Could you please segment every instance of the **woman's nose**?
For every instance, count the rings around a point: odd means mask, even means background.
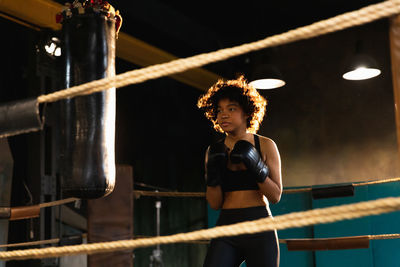
[[[221,114],[222,119],[223,118],[227,118],[229,116],[228,112],[226,112],[222,111]]]

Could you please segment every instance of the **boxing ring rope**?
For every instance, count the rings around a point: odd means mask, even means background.
[[[0,245],[0,248],[5,248],[22,247],[33,246],[42,245],[53,244],[57,244],[63,240],[63,238],[53,238],[55,239],[40,240],[36,241],[32,241],[17,243],[13,243]],[[208,244],[210,240],[196,240],[192,241],[184,241],[184,243],[203,244]],[[146,238],[151,238],[155,236],[151,236],[137,235],[133,237],[133,239]],[[83,234],[78,237],[84,238],[82,237],[87,238],[87,234],[83,232]]]
[[[143,190],[134,190],[135,197],[138,199],[142,196],[161,197],[205,197],[205,192],[162,192]],[[353,187],[372,185],[388,183],[396,182],[400,182],[400,177],[396,177],[394,178],[390,178],[379,180],[373,180],[362,182],[358,182],[352,183],[349,185],[355,186]],[[283,194],[287,194],[307,192],[311,192],[313,188],[311,187],[303,187],[305,188],[283,189]]]
[[[283,239],[279,239],[279,243],[283,244],[298,243],[302,243],[306,242],[311,244],[314,242],[321,246],[321,243],[326,243],[333,242],[336,240],[341,240],[345,241],[353,239],[358,238],[369,241],[372,240],[379,240],[400,239],[400,234],[380,234],[374,235],[352,236],[343,237],[323,238],[297,238]],[[6,248],[21,247],[32,246],[53,244],[57,244],[63,240],[60,238],[55,238],[53,239],[43,240],[26,242],[1,245],[0,244],[0,248]],[[205,245],[209,244],[210,240],[203,240],[184,241],[181,243],[198,244],[205,244]],[[133,239],[146,238],[152,238],[155,236],[146,236],[138,235],[133,237]],[[343,249],[343,247],[335,247],[329,249]],[[88,234],[83,234],[79,237],[86,237]],[[308,250],[303,246],[303,250]],[[319,250],[325,249],[327,248],[319,248]]]
[[[400,234],[381,234],[379,235],[374,235],[352,236],[343,237],[325,238],[313,238],[291,239],[283,239],[279,240],[279,242],[287,245],[288,251],[321,250],[334,250],[351,249],[370,248],[370,240],[379,240],[396,239],[400,238]]]
[[[17,220],[39,217],[40,213],[40,209],[50,207],[58,206],[79,200],[78,198],[67,198],[65,199],[57,200],[55,201],[42,203],[35,205],[22,206],[14,207],[0,207],[0,219],[9,219],[10,221]]]
[[[134,190],[135,197],[140,199],[140,196],[163,197],[205,197],[205,192],[164,192],[150,191]],[[30,246],[48,244],[55,244],[60,242],[59,238],[54,239],[28,242],[21,243],[0,245],[0,248],[7,247]],[[394,177],[396,178],[391,178],[379,180],[373,180],[362,182],[352,183],[352,185],[357,186],[362,186],[396,182],[400,181],[400,177]],[[65,199],[49,202],[39,204],[34,206],[35,207],[43,208],[56,206],[65,204],[79,200],[78,198],[69,198]],[[400,234],[384,234],[382,235],[368,235],[368,240],[387,239],[395,239],[400,238]],[[291,243],[297,242],[307,241],[306,246],[310,246],[314,239],[280,239],[280,243],[287,243],[287,240],[291,240]],[[306,188],[290,189],[286,189],[282,191],[285,193],[292,193],[307,192],[312,190],[311,186]],[[27,218],[26,213],[25,216],[21,216],[18,218],[13,218],[13,220]],[[192,243],[201,242],[198,240],[191,241],[182,241],[188,243]],[[18,208],[30,209],[33,206],[27,206],[28,207],[15,207]],[[336,238],[329,238],[324,240],[328,242]],[[202,240],[201,243],[207,242],[206,240]],[[35,216],[39,216],[38,212]],[[363,236],[364,239],[367,236]],[[345,240],[346,238],[340,238]],[[302,243],[304,246],[304,242]]]
[[[390,178],[378,180],[373,180],[362,182],[356,182],[349,184],[355,187],[371,185],[381,184],[394,182],[398,182],[400,181],[400,177],[393,177],[395,178]],[[289,194],[291,193],[295,193],[308,192],[312,191],[313,188],[311,187],[306,187],[304,188],[286,189],[283,190],[283,193]]]
[[[77,198],[65,198],[67,199],[63,199],[50,202],[43,203],[39,204],[40,209],[41,208],[45,208],[50,207],[57,206],[73,202],[81,199]]]
[[[18,243],[6,244],[0,245],[0,248],[19,247],[22,246],[32,246],[50,244],[55,244],[60,242],[60,240],[59,238],[55,238],[53,239],[43,240],[26,242]]]
[[[35,205],[24,206],[18,207],[0,207],[0,219],[18,220],[30,218],[39,217],[40,209],[44,208],[57,206],[62,205],[73,202],[79,200],[79,198],[68,198],[64,199],[42,203]],[[205,192],[163,192],[143,190],[133,190],[136,199],[138,199],[142,196],[155,197],[178,197],[205,198]],[[355,187],[380,184],[396,182],[400,182],[400,177],[394,177],[396,178],[391,178],[379,180],[373,180],[362,182],[351,183],[351,185]],[[287,194],[307,192],[311,192],[313,188],[311,187],[304,187],[306,188],[284,189],[282,194]],[[322,187],[319,189],[330,188],[332,187]]]
[[[397,234],[384,234],[370,235],[356,236],[356,237],[367,237],[370,240],[383,240],[394,239],[398,239],[400,238],[400,234],[396,233]],[[322,238],[312,239],[304,238],[300,238],[298,239],[280,239],[279,242],[284,244],[288,242],[286,241],[293,240],[312,240],[327,239],[331,239],[333,240],[337,238]],[[349,237],[339,237],[342,238],[351,238]],[[350,237],[355,237],[354,235]]]
[[[353,186],[361,186],[370,185],[381,184],[385,183],[396,182],[400,181],[400,177],[395,177],[397,178],[391,178],[379,180],[374,180],[362,182],[359,182],[353,183]]]
[[[368,236],[370,240],[383,240],[392,239],[396,239],[400,238],[400,234],[381,234],[379,235],[370,235]]]
[[[239,223],[234,225],[222,226],[190,232],[158,237],[116,241],[58,247],[0,252],[0,260],[20,260],[34,258],[44,258],[87,253],[88,254],[125,250],[155,245],[208,239],[225,236],[230,236],[274,230],[280,230],[358,218],[386,213],[400,210],[400,197],[395,198],[391,197],[351,204],[288,214],[254,221]],[[108,78],[97,80],[62,90],[46,95],[42,95],[37,98],[38,103],[54,102],[62,99],[99,92],[114,87],[118,88],[132,84],[135,84],[188,70],[194,68],[269,47],[306,39],[356,26],[368,23],[385,17],[389,17],[400,13],[400,0],[389,0],[380,3],[368,6],[359,10],[346,13],[280,34],[276,35],[254,42],[186,58],[174,60],[169,62],[127,72]],[[310,191],[309,187],[299,189],[291,189],[285,193]],[[385,238],[398,238],[397,234],[385,235]],[[66,200],[59,200],[56,205],[61,205]],[[364,183],[356,183],[352,186],[360,186]],[[69,198],[68,202],[76,201]]]
[[[330,223],[342,220],[346,220],[381,214],[400,210],[400,197],[389,197],[376,200],[325,208],[317,209],[301,212],[295,212],[283,215],[277,216],[273,218],[269,217],[253,221],[244,222],[225,226],[219,226],[212,228],[199,230],[191,232],[151,238],[145,238],[133,240],[125,240],[66,246],[60,247],[51,247],[38,249],[16,250],[14,251],[0,252],[0,260],[19,260],[35,258],[45,258],[81,254],[91,254],[124,250],[129,250],[142,247],[152,246],[158,244],[167,244],[185,241],[189,241],[209,239],[226,236],[232,236],[244,234],[251,234],[265,231],[278,230],[301,227],[317,224]]]
[[[27,242],[17,243],[8,244],[0,245],[0,248],[16,247],[27,246],[48,245],[46,244],[56,244],[64,241],[71,240],[74,238],[78,238],[82,239],[83,238],[87,238],[87,234],[86,233],[82,233],[84,234],[73,236],[69,236],[61,238],[57,238],[44,240],[31,241]]]
[[[161,197],[205,197],[205,192],[160,192],[141,190],[134,190],[134,194],[136,199],[140,198],[142,196]]]
[[[8,209],[17,209],[28,210],[33,209],[38,212],[31,212],[26,214],[11,212],[12,214],[18,214],[9,220],[16,220],[36,217],[39,216],[39,209],[44,208],[62,205],[79,200],[78,198],[68,198],[66,199],[58,200],[50,202],[41,203],[37,205],[23,207],[5,208]],[[205,192],[164,192],[152,191],[134,190],[135,197],[138,199],[142,196],[157,197],[205,197]],[[26,242],[11,244],[0,244],[0,248],[26,246],[31,246],[49,244],[58,244],[62,239],[56,238],[54,239]],[[353,186],[362,186],[379,184],[396,182],[400,181],[400,177],[391,178],[378,180],[371,180],[363,182],[352,183]],[[400,238],[399,234],[387,234],[383,235],[368,235],[369,240],[384,239],[395,239]],[[284,189],[282,193],[295,193],[308,192],[312,190],[312,187],[304,187],[306,188],[290,189]],[[185,243],[201,243],[208,242],[206,239],[201,241],[188,241]],[[303,239],[280,239],[280,243],[286,243],[286,240],[305,240]],[[134,238],[144,237],[142,236],[138,236]],[[336,238],[331,238],[328,240],[333,240]],[[315,239],[305,239],[309,241]],[[146,184],[141,186],[147,186]]]
[[[385,17],[389,17],[400,13],[400,0],[389,0],[381,3],[370,5],[355,11],[349,12],[302,27],[279,34],[257,41],[229,48],[218,50],[213,52],[205,53],[186,58],[179,59],[168,62],[130,71],[110,77],[97,80],[45,95],[42,95],[37,98],[38,103],[47,103],[77,96],[90,94],[113,88],[120,88],[131,84],[135,84],[181,72],[208,64],[213,63],[237,56],[269,47],[285,44],[296,41],[306,39],[368,23]]]

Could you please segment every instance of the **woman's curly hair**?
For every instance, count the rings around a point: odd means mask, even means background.
[[[197,104],[198,108],[204,111],[206,117],[212,122],[215,129],[216,130],[222,133],[224,132],[217,122],[217,112],[218,104],[221,99],[227,99],[238,102],[246,115],[250,116],[247,120],[247,130],[252,133],[256,133],[264,117],[267,102],[258,92],[254,87],[248,84],[243,75],[234,80],[219,80],[209,88],[206,94],[199,97]]]

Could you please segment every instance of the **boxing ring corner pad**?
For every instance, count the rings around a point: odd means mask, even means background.
[[[44,115],[45,104],[39,104],[36,98],[28,98],[30,99],[19,100],[0,104],[0,138],[25,133],[42,130],[44,123],[45,119]]]

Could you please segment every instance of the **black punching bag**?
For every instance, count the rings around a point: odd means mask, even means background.
[[[115,124],[115,87],[108,90],[85,96],[81,96],[61,101],[60,106],[60,123],[61,127],[60,140],[60,155],[59,160],[61,183],[61,188],[64,196],[81,198],[85,199],[102,197],[112,192],[115,184],[115,158],[114,154]],[[63,50],[65,73],[65,87],[67,88],[94,80],[115,75],[115,19],[100,13],[91,12],[82,14],[74,13],[68,19],[64,19],[62,28],[63,40]]]

